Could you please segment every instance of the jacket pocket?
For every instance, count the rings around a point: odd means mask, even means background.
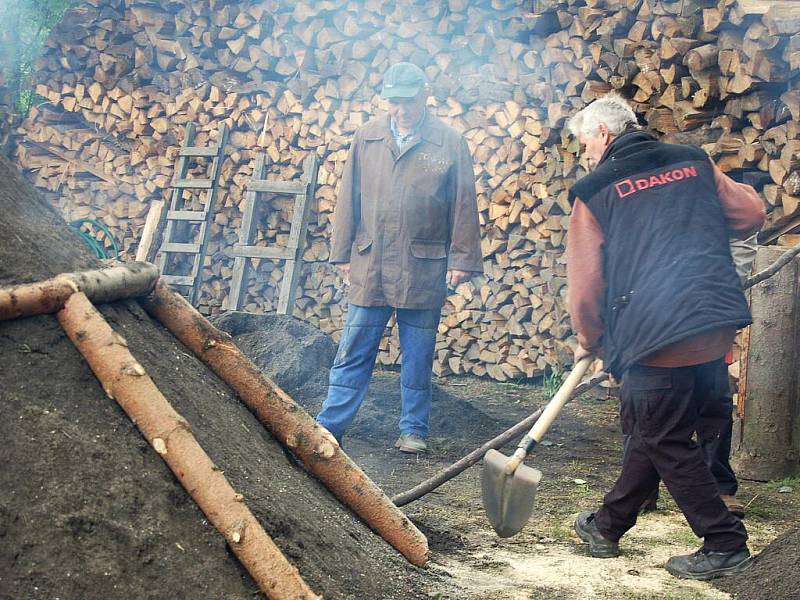
[[[445,242],[432,241],[426,240],[411,240],[411,252],[414,257],[422,259],[443,259],[447,257],[446,246]]]
[[[363,235],[357,235],[354,241],[351,254],[350,281],[351,285],[363,285],[367,278],[368,272],[370,266],[371,252],[373,241],[370,237]]]
[[[410,245],[411,255],[412,255],[409,274],[410,288],[424,290],[428,293],[438,296],[445,292],[445,276],[447,265],[447,250],[445,242],[420,239],[412,239]]]
[[[356,252],[363,254],[372,247],[372,239],[365,236],[356,236],[356,238],[353,242],[353,246]]]

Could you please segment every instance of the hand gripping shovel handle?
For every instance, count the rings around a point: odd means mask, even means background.
[[[575,366],[556,394],[547,405],[538,419],[527,434],[522,439],[513,455],[508,461],[505,468],[507,474],[512,474],[522,462],[530,451],[541,441],[548,429],[570,397],[571,393],[581,380],[588,367],[595,358],[591,355],[580,360]]]

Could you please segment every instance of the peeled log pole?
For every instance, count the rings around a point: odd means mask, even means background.
[[[115,332],[83,293],[75,293],[67,300],[64,308],[58,312],[57,318],[69,337],[85,358],[108,396],[116,400],[155,450],[161,456],[213,525],[222,533],[230,547],[264,593],[272,600],[315,600],[321,597],[311,591],[296,569],[274,543],[221,472],[213,463],[192,434],[188,424],[172,407],[128,349],[125,339]]]
[[[744,289],[748,289],[758,283],[771,277],[781,269],[792,261],[796,256],[800,255],[800,245],[796,245],[789,250],[780,255],[770,266],[755,274],[747,279],[744,284]]]
[[[143,296],[151,292],[158,277],[158,269],[154,265],[144,262],[133,262],[96,270],[61,274],[54,278],[40,282],[0,289],[0,320],[7,320],[40,314],[55,313],[63,307],[70,296],[79,291],[83,292],[93,303],[104,303],[136,296]]]
[[[151,204],[137,250],[136,257],[136,261],[145,261],[154,259],[156,252],[153,250],[158,247],[154,243],[156,239],[159,227],[163,220],[166,203],[164,200],[155,200]]]
[[[192,307],[184,298],[160,282],[152,295],[142,301],[144,308],[168,329],[203,362],[235,391],[240,398],[276,438],[290,449],[295,456],[335,495],[348,506],[371,528],[415,565],[424,566],[428,559],[427,539],[391,501],[332,440],[323,428],[282,390],[264,375],[235,345],[229,335],[218,330]]]

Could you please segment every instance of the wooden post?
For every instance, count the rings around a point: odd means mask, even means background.
[[[757,284],[750,291],[751,308],[754,322],[750,329],[742,359],[745,376],[740,384],[738,405],[735,417],[732,459],[738,474],[745,478],[768,480],[800,474],[800,378],[798,366],[800,359],[800,257],[795,257],[792,263],[768,279]],[[759,271],[768,266],[784,253],[785,247],[759,247],[754,268]]]
[[[157,234],[164,217],[164,210],[167,203],[163,200],[154,200],[150,207],[137,251],[136,257],[135,261],[147,261],[152,262],[155,257],[151,249],[157,246],[156,242]]]

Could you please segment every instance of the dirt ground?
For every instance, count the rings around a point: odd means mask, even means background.
[[[598,389],[568,406],[531,460],[545,473],[531,522],[519,535],[502,541],[493,533],[483,512],[480,493],[480,465],[476,465],[439,489],[404,508],[429,539],[433,555],[431,571],[444,577],[428,589],[442,599],[489,599],[502,600],[616,598],[722,599],[732,597],[707,583],[680,581],[662,569],[669,556],[695,551],[700,545],[664,488],[658,512],[646,514],[622,543],[623,557],[609,560],[592,559],[571,528],[577,511],[596,508],[618,474],[621,452],[617,400],[611,393]],[[390,496],[410,488],[523,418],[548,399],[547,390],[536,384],[503,384],[475,378],[449,378],[436,380],[431,421],[430,454],[420,457],[404,455],[393,448],[400,411],[399,378],[395,371],[376,371],[367,399],[343,441],[347,451]],[[314,414],[324,400],[324,383],[335,348],[332,342],[319,339],[319,330],[288,317],[230,315],[217,320],[219,326],[229,331],[257,364]],[[800,486],[742,481],[740,496],[747,505],[751,550],[760,551],[780,533],[800,521]],[[796,598],[796,555],[781,549],[769,561],[760,559],[742,579],[763,572],[765,580],[758,586],[729,585],[724,588],[744,600]],[[301,381],[294,374],[303,354],[286,348],[286,332],[290,331],[310,353],[307,362],[318,365],[318,372]]]
[[[720,580],[716,583],[717,587],[730,592],[737,598],[744,600],[766,598],[768,593],[770,598],[800,598],[800,583],[797,578],[800,573],[800,526],[781,535],[766,548],[757,559],[753,567],[747,571],[736,576]],[[775,577],[775,573],[794,574],[789,576]]]
[[[663,485],[658,512],[646,514],[621,543],[622,557],[604,560],[592,559],[571,528],[577,511],[596,508],[618,474],[621,448],[617,419],[618,402],[601,394],[570,403],[530,462],[544,473],[532,519],[522,532],[509,540],[495,537],[481,506],[479,464],[429,495],[404,508],[429,538],[434,557],[432,570],[442,573],[456,590],[443,590],[440,598],[511,600],[554,599],[719,599],[732,597],[707,583],[683,581],[670,576],[662,566],[671,555],[693,552],[700,546]],[[439,380],[435,393],[432,453],[423,459],[402,455],[392,448],[399,411],[399,382],[396,373],[377,373],[373,388],[353,428],[353,436],[344,438],[347,450],[372,478],[392,494],[407,490],[532,411],[546,398],[541,386],[504,384],[465,378]],[[800,480],[774,483],[742,482],[739,495],[747,506],[751,551],[762,551],[778,534],[800,523]],[[739,581],[723,588],[740,600],[779,600],[800,598],[798,575],[798,531],[787,537],[776,551],[772,546]],[[446,409],[458,425],[446,428]],[[384,415],[383,427],[374,428],[379,413]],[[757,584],[741,585],[757,576]]]

